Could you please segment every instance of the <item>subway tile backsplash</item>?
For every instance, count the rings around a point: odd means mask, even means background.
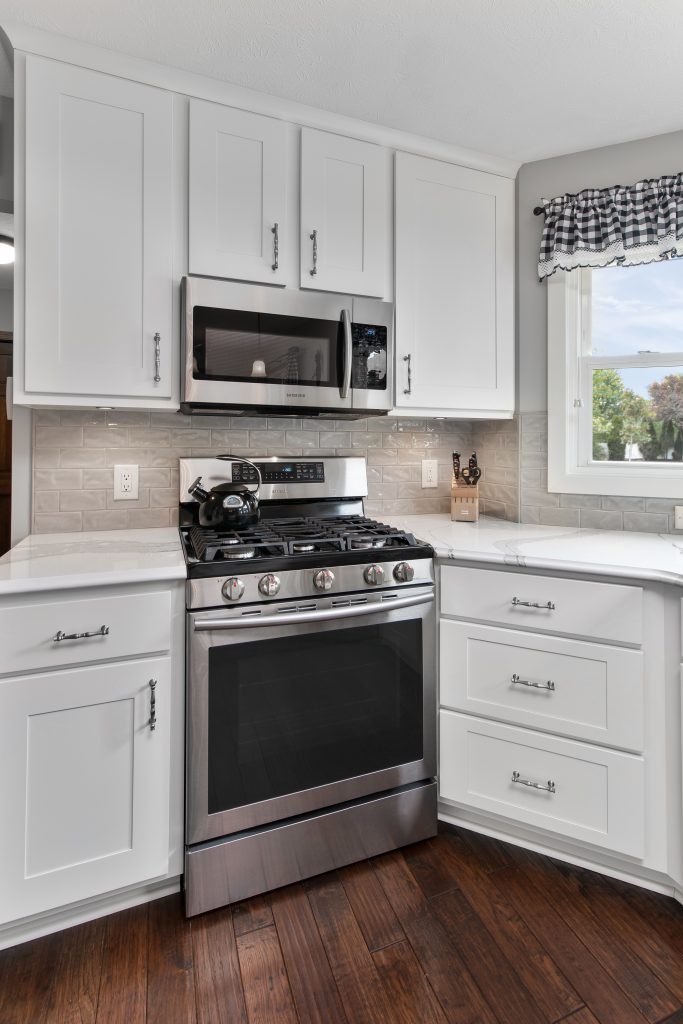
[[[185,416],[169,413],[74,411],[38,411],[34,413],[33,532],[56,532],[166,526],[177,523],[178,457],[214,455],[229,451],[251,457],[270,455],[360,455],[367,458],[369,493],[365,506],[368,515],[390,520],[392,516],[450,511],[451,454],[457,449],[465,456],[475,447],[483,470],[480,494],[483,515],[541,525],[655,532],[674,531],[674,500],[550,493],[547,489],[547,413],[528,413],[508,421],[404,420],[387,417],[353,421],[309,418]],[[135,501],[113,501],[113,466],[119,462],[139,465],[139,498]],[[425,458],[438,460],[438,486],[430,490],[421,488],[421,461]]]
[[[270,455],[359,455],[367,458],[369,491],[365,506],[367,514],[388,519],[393,515],[449,511],[451,451],[471,449],[473,430],[470,422],[435,420],[399,420],[388,417],[354,421],[308,418],[188,416],[164,413],[79,411],[38,411],[34,413],[33,531],[39,533],[166,526],[177,523],[178,487],[177,461],[179,457],[216,455],[227,451],[251,457]],[[135,501],[113,501],[113,466],[121,462],[139,465],[139,498]],[[421,462],[424,457],[438,460],[438,487],[421,489]]]

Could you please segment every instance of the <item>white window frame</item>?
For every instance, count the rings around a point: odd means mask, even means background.
[[[631,463],[592,460],[592,370],[600,368],[663,366],[683,367],[683,353],[656,353],[624,357],[600,357],[586,354],[590,344],[591,270],[578,269],[570,272],[557,271],[548,281],[548,488],[550,492],[662,498],[683,498],[683,463]]]

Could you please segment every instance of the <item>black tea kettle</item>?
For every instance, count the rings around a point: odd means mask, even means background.
[[[239,528],[253,525],[259,521],[260,515],[258,496],[262,480],[260,471],[254,463],[242,457],[231,455],[221,455],[220,459],[239,462],[248,465],[255,470],[257,478],[256,490],[252,490],[247,483],[226,481],[215,486],[208,493],[201,485],[201,475],[188,488],[188,492],[199,501],[199,521],[201,526],[213,528]]]

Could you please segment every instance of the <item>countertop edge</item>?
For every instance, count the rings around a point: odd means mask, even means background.
[[[87,573],[7,580],[0,580],[0,597],[4,597],[41,591],[54,591],[113,586],[131,584],[162,582],[183,582],[187,579],[185,565],[181,567],[163,567],[155,569],[117,570],[110,572],[95,571]]]

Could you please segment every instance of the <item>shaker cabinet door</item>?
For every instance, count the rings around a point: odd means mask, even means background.
[[[387,254],[388,210],[390,194],[390,153],[380,146],[304,127],[301,134],[301,287],[349,294],[383,297],[385,292]]]
[[[172,394],[172,235],[174,214],[172,199],[172,96],[156,88],[30,55],[26,58],[25,295],[25,392],[32,394],[79,397],[168,399]]]
[[[285,285],[287,270],[284,244],[288,231],[286,216],[286,158],[287,124],[276,119],[200,100],[190,100],[189,202],[189,270],[191,274]]]
[[[512,414],[514,407],[514,180],[404,153],[397,153],[395,224],[396,266],[396,406],[405,412],[448,411],[479,416]]]
[[[0,923],[22,918],[167,874],[169,851],[170,658],[129,661],[11,678],[0,682],[0,805],[4,819],[0,847]]]

